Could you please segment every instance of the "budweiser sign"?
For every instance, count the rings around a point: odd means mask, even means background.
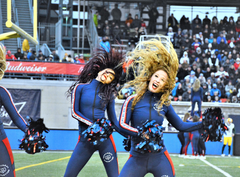
[[[12,61],[7,61],[7,68],[5,72],[12,73],[26,73],[45,74],[61,74],[74,75],[78,75],[82,70],[84,66],[84,64],[65,63],[61,63],[43,62],[30,62]]]

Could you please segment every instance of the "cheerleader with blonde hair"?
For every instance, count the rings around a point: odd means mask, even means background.
[[[123,104],[120,114],[119,123],[119,129],[121,133],[131,137],[131,142],[130,157],[124,166],[120,174],[120,177],[130,177],[134,176],[143,177],[148,173],[152,173],[156,177],[166,176],[171,177],[175,176],[174,166],[166,148],[164,145],[163,140],[158,144],[150,143],[143,149],[138,145],[148,139],[150,139],[151,133],[141,132],[141,127],[145,126],[146,120],[149,124],[156,123],[161,126],[165,117],[174,127],[180,131],[191,131],[196,130],[202,127],[201,122],[193,123],[189,123],[183,122],[179,116],[177,115],[172,106],[169,97],[171,92],[175,85],[175,80],[178,68],[178,60],[177,55],[169,38],[163,36],[159,36],[154,39],[141,42],[138,44],[134,51],[128,54],[130,58],[134,60],[133,65],[135,73],[135,79],[127,83],[127,87],[133,86],[136,90],[136,94],[127,98]],[[148,147],[152,147],[152,149],[148,149]]]
[[[0,168],[5,170],[0,170],[0,176],[13,177],[15,177],[15,169],[13,156],[9,141],[4,130],[3,124],[0,119]],[[24,132],[27,130],[27,124],[23,118],[18,112],[15,106],[14,105],[11,95],[8,90],[4,87],[0,85],[0,107],[4,106],[5,109],[16,126]],[[0,43],[0,78],[1,80],[4,75],[6,68],[5,49],[3,45]]]

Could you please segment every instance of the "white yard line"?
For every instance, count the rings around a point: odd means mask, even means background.
[[[224,175],[224,176],[229,177],[233,177],[231,175],[221,169],[214,165],[203,159],[198,159],[204,162],[205,163],[218,171]]]

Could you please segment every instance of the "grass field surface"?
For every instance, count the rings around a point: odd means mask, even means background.
[[[207,156],[205,160],[195,159],[187,159],[181,158],[174,154],[170,154],[175,167],[176,177],[225,177],[223,176],[231,177],[240,177],[240,157],[231,157],[211,156]],[[19,177],[63,177],[66,167],[72,152],[62,152],[48,151],[32,155],[27,154],[22,151],[14,151],[13,155],[14,155],[15,162],[16,176]],[[78,176],[85,177],[107,177],[104,167],[99,157],[98,153],[94,153],[94,154],[87,164],[79,174]],[[118,152],[119,169],[121,170],[123,166],[129,157],[129,153],[122,153]],[[144,177],[153,177],[153,174],[148,174]]]

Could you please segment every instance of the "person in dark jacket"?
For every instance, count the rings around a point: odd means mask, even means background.
[[[24,54],[21,52],[21,48],[18,48],[17,51],[18,52],[13,55],[15,56],[17,60],[23,59]]]
[[[116,24],[119,26],[120,26],[120,24],[122,13],[120,9],[118,8],[118,4],[115,4],[115,8],[111,11],[111,13],[113,20],[115,23]]]
[[[148,9],[149,21],[149,26],[148,24],[149,31],[150,35],[151,33],[156,34],[156,31],[157,19],[159,16],[158,9],[157,11],[156,7],[152,7],[151,9]]]

